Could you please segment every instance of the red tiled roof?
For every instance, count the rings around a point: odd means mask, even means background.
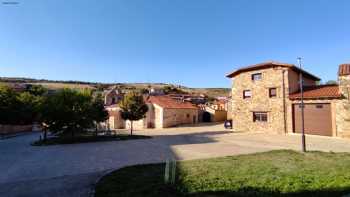
[[[320,86],[315,86],[305,87],[304,90],[304,98],[307,99],[316,99],[335,98],[339,98],[342,96],[339,90],[339,86],[337,85],[318,85]],[[301,93],[299,92],[291,94],[290,94],[289,98],[293,100],[296,99],[300,99],[301,97]]]
[[[320,78],[306,71],[299,68],[292,64],[282,63],[274,61],[268,61],[270,62],[266,62],[253,65],[241,68],[225,76],[231,79],[241,73],[249,71],[257,70],[262,69],[273,67],[277,67],[277,66],[290,68],[298,73],[301,71],[305,76],[311,79],[318,81],[320,80]]]
[[[156,104],[163,108],[178,109],[196,109],[198,108],[189,102],[184,102],[178,101],[169,97],[170,96],[150,96],[147,102],[151,103]]]
[[[350,75],[350,64],[341,64],[339,67],[338,75],[340,76],[349,75]]]

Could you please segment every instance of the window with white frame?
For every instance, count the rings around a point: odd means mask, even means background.
[[[268,120],[268,116],[267,112],[253,112],[253,122],[267,122]]]
[[[252,93],[251,90],[244,90],[243,93],[243,99],[250,98],[252,97]]]

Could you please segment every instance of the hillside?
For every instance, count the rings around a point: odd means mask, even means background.
[[[41,85],[48,89],[52,90],[56,90],[64,88],[83,89],[107,89],[113,86],[117,86],[122,89],[129,89],[137,90],[146,89],[150,87],[157,88],[162,88],[166,86],[173,86],[178,88],[186,92],[193,94],[203,94],[207,95],[211,97],[225,96],[229,96],[230,90],[229,88],[191,88],[179,85],[170,84],[162,83],[98,83],[94,82],[74,81],[62,81],[41,79],[23,78],[16,78],[0,77],[0,83],[5,84],[17,83],[21,83]]]

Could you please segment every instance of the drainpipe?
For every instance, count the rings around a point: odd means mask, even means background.
[[[286,98],[285,83],[285,70],[282,70],[282,74],[283,84],[282,83],[283,91],[283,107],[284,123],[284,131],[286,135],[287,133],[287,124],[286,109]]]

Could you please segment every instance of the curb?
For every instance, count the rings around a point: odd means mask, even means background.
[[[111,173],[115,171],[121,169],[119,168],[115,169],[113,169],[107,170],[100,175],[97,179],[92,185],[91,190],[90,188],[89,195],[87,196],[91,197],[95,197],[95,193],[96,193],[95,189],[97,184],[102,178]]]
[[[21,136],[28,135],[36,133],[40,133],[40,131],[31,131],[29,132],[21,132],[14,134],[10,134],[0,135],[0,140],[4,140],[12,138]]]

